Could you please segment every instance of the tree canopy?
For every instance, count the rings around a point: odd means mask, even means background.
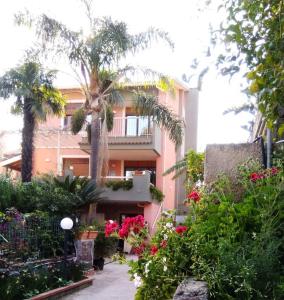
[[[215,31],[212,39],[220,39],[225,43],[227,51],[218,57],[218,61],[222,74],[227,75],[233,75],[238,72],[243,72],[248,81],[247,93],[256,97],[257,107],[264,117],[269,127],[273,127],[279,118],[283,116],[284,96],[284,33],[284,13],[282,0],[226,0],[218,8],[225,12],[226,19],[221,24],[219,30]]]

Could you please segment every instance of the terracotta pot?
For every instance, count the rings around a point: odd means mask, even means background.
[[[76,235],[76,239],[81,240],[96,239],[97,235],[98,235],[98,231],[90,230],[91,231],[86,231],[80,232]]]

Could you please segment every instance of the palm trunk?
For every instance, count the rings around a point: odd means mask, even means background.
[[[32,177],[33,157],[33,144],[35,124],[35,119],[33,114],[31,111],[32,100],[27,98],[24,101],[23,113],[24,115],[24,121],[22,135],[22,163],[21,170],[22,182],[30,182]]]
[[[92,121],[91,128],[91,178],[96,181],[97,181],[101,178],[97,178],[98,174],[98,156],[99,152],[100,134],[100,121],[98,117],[96,116],[94,116]]]

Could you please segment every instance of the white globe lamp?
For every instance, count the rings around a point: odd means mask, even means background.
[[[71,230],[73,227],[73,222],[71,218],[66,217],[62,219],[60,223],[61,228],[64,230]]]

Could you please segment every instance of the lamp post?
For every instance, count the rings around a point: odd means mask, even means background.
[[[61,228],[64,230],[64,270],[65,280],[67,276],[66,268],[67,264],[67,244],[68,230],[71,230],[73,227],[73,222],[71,218],[66,217],[62,219],[60,223]]]

